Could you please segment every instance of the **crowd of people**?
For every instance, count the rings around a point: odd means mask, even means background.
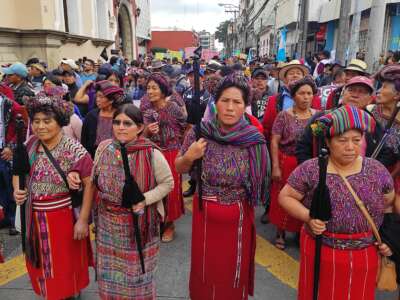
[[[316,56],[316,61],[291,60],[284,63],[255,60],[248,63],[237,58],[201,60],[199,72],[191,60],[140,58],[131,62],[116,56],[100,63],[85,57],[77,61],[65,58],[52,70],[37,57],[2,67],[3,78],[0,84],[0,211],[1,227],[8,227],[11,236],[21,233],[27,268],[34,292],[45,299],[76,299],[89,282],[89,266],[95,267],[100,299],[156,299],[155,275],[161,242],[173,242],[176,235],[175,223],[185,212],[183,197],[193,196],[192,239],[191,245],[190,298],[194,300],[221,299],[240,300],[254,294],[256,234],[255,227],[255,207],[263,206],[262,223],[276,228],[274,246],[285,252],[289,233],[300,246],[300,268],[298,300],[312,300],[316,238],[322,237],[321,261],[318,299],[374,299],[380,256],[388,257],[400,269],[400,249],[397,237],[382,231],[382,242],[374,233],[359,204],[360,198],[376,226],[398,232],[400,221],[400,114],[400,64],[394,57],[375,74],[368,74],[367,65],[362,59],[353,59],[346,66],[330,58],[330,52],[323,51]],[[314,206],[318,201],[329,206],[327,219],[320,218]],[[186,172],[190,177],[188,190],[182,191],[182,176]],[[25,158],[29,172],[23,174],[17,169]],[[90,242],[90,230],[95,233],[95,243]],[[17,126],[22,118],[25,126]]]

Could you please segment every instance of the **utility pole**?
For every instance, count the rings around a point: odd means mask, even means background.
[[[298,0],[298,13],[296,25],[296,42],[297,40],[295,47],[295,55],[298,56],[298,53],[301,52],[301,47],[300,42],[302,34],[300,33],[299,35],[299,31],[303,32],[302,31],[303,21],[302,23],[303,17],[302,12],[303,10],[304,0]],[[299,50],[300,47],[300,52]],[[292,55],[293,57],[293,52]]]
[[[277,41],[277,15],[278,1],[275,2],[274,11],[274,40],[273,47],[274,47],[273,51],[270,51],[271,56],[272,55],[277,54],[277,46],[278,48]]]
[[[348,58],[349,62],[352,59],[356,58],[356,55],[359,50],[359,37],[360,27],[361,17],[360,4],[360,0],[355,0],[355,12],[353,16],[351,30],[351,34],[349,48],[349,53]]]
[[[370,18],[369,17],[368,40],[366,58],[366,62],[368,65],[368,70],[370,73],[374,72],[378,69],[379,65],[379,59],[382,49],[383,40],[385,23],[386,15],[386,0],[373,0],[372,2]]]
[[[347,58],[346,56],[348,47],[349,29],[349,16],[351,4],[351,1],[347,0],[341,0],[340,12],[339,27],[339,35],[336,48],[336,59],[340,61],[343,64],[345,64]]]
[[[300,43],[300,47],[299,54],[300,52],[300,57],[305,58],[306,54],[307,43],[308,31],[308,16],[309,4],[309,0],[302,0],[301,7],[301,27],[300,34],[301,32],[300,38],[299,45]]]

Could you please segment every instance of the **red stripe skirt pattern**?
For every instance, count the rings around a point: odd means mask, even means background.
[[[281,190],[285,185],[290,175],[297,166],[297,160],[295,156],[289,156],[279,151],[279,161],[282,174],[282,179],[280,182],[272,181],[270,192],[271,202],[269,214],[269,218],[271,223],[278,227],[278,229],[293,232],[299,232],[303,223],[300,221],[292,217],[279,205],[278,201],[278,197]]]
[[[254,217],[254,209],[245,201],[230,205],[222,205],[216,202],[203,201],[203,209],[199,210],[197,194],[193,200],[192,244],[191,251],[191,267],[189,289],[190,287],[190,299],[195,300],[243,300],[248,299],[248,295],[253,295],[254,283],[255,234]]]
[[[318,300],[371,300],[375,299],[375,291],[378,266],[378,253],[376,247],[372,246],[358,250],[339,250],[323,245],[322,244]],[[300,251],[300,272],[299,279],[298,300],[308,300],[313,299],[313,285],[314,265],[315,241],[313,237],[303,228],[301,232]],[[354,234],[346,236],[357,239],[364,234]]]
[[[76,295],[89,284],[89,274],[88,267],[93,265],[91,248],[89,238],[77,241],[73,239],[74,226],[73,221],[73,213],[71,207],[66,207],[58,210],[43,212],[33,212],[33,220],[36,232],[41,232],[38,236],[40,248],[39,254],[40,258],[40,268],[35,268],[27,259],[26,264],[30,279],[35,293],[43,297],[47,300],[58,300],[70,297]],[[48,238],[44,240],[42,232],[47,231]]]
[[[163,150],[162,152],[168,163],[170,167],[173,176],[174,182],[174,189],[169,193],[164,202],[164,206],[166,215],[165,220],[167,222],[172,222],[180,218],[184,213],[184,205],[182,191],[182,175],[178,173],[175,168],[175,160],[179,150]]]

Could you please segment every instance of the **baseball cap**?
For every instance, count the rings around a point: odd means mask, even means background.
[[[251,78],[255,78],[260,75],[264,76],[267,80],[268,76],[267,73],[265,69],[260,67],[261,68],[255,68],[252,73],[251,76]]]
[[[12,64],[10,67],[2,68],[4,74],[9,75],[14,74],[19,76],[25,78],[28,76],[28,72],[27,67],[23,64],[19,62]]]
[[[73,59],[62,59],[60,63],[69,65],[72,69],[78,69],[78,67]]]
[[[372,94],[374,91],[373,81],[369,78],[365,76],[356,76],[349,80],[350,81],[345,85],[346,88],[352,85],[363,85],[368,87],[371,91]]]

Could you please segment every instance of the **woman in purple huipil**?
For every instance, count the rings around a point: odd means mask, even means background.
[[[318,158],[311,159],[298,166],[290,176],[279,196],[279,203],[289,214],[305,223],[301,232],[300,251],[300,270],[298,296],[298,300],[307,300],[312,299],[313,291],[313,271],[315,252],[315,235],[322,235],[321,266],[319,280],[319,293],[318,299],[333,299],[337,300],[352,299],[374,300],[375,296],[375,290],[378,267],[378,254],[386,256],[392,255],[391,249],[384,243],[378,246],[367,220],[356,203],[355,199],[339,173],[346,178],[367,209],[377,227],[382,224],[385,210],[391,208],[394,204],[394,194],[393,181],[390,174],[380,162],[360,155],[363,142],[363,132],[374,132],[375,122],[369,114],[354,107],[346,105],[318,119],[317,123],[312,124],[313,133],[324,132],[329,150],[329,156],[327,169],[326,182],[330,197],[331,211],[331,219],[327,222],[310,218],[310,209],[313,195],[319,181]]]
[[[182,176],[176,172],[174,165],[175,159],[181,147],[186,126],[186,115],[176,102],[171,100],[171,90],[168,82],[165,76],[160,73],[154,73],[148,77],[147,86],[147,95],[149,103],[145,105],[145,103],[141,103],[141,109],[143,113],[144,123],[146,126],[144,133],[151,141],[161,148],[163,154],[170,166],[174,180],[174,188],[168,195],[165,200],[164,206],[166,209],[166,213],[162,238],[162,242],[170,242],[174,239],[175,231],[174,222],[184,214],[184,207],[182,191]]]
[[[192,244],[191,248],[190,299],[195,300],[215,299],[246,300],[254,291],[254,271],[255,243],[254,206],[266,201],[266,191],[268,162],[268,153],[264,137],[244,116],[246,107],[250,101],[250,87],[244,76],[234,74],[223,79],[217,87],[215,106],[218,113],[210,120],[204,122],[190,130],[175,163],[178,172],[185,173],[194,170],[194,162],[198,159],[202,158],[201,186],[201,199],[195,194],[193,200]],[[202,137],[196,142],[196,130]]]
[[[278,196],[280,191],[284,186],[290,174],[297,167],[297,160],[295,155],[296,145],[298,140],[301,136],[309,120],[316,112],[311,106],[312,101],[317,92],[317,88],[312,77],[307,76],[289,85],[289,89],[294,103],[293,107],[282,111],[278,114],[273,124],[270,144],[272,164],[272,182],[270,191],[271,197],[271,203],[269,213],[270,222],[277,227],[276,234],[275,245],[278,249],[285,250],[285,235],[286,231],[299,233],[302,225],[302,222],[290,216],[278,203]]]

